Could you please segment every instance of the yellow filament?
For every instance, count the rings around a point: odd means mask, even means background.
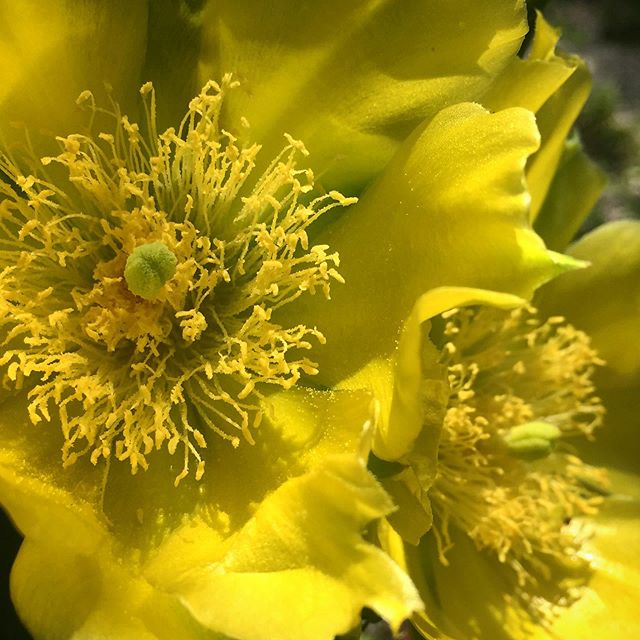
[[[569,602],[572,591],[554,583],[554,597],[542,586],[552,581],[552,567],[563,562],[575,564],[583,540],[568,523],[576,516],[595,513],[602,497],[589,488],[607,484],[603,473],[584,464],[571,452],[570,437],[589,436],[601,424],[604,411],[591,381],[595,367],[601,364],[586,335],[554,317],[542,323],[533,309],[524,308],[509,312],[490,309],[452,311],[446,315],[444,362],[448,367],[451,392],[438,454],[438,473],[430,494],[434,515],[434,532],[441,561],[447,565],[447,555],[452,546],[451,526],[464,531],[480,550],[489,551],[512,572],[515,593],[536,618],[543,620],[554,605]],[[514,456],[508,441],[541,434],[556,441],[556,448],[542,459],[529,461]]]
[[[307,228],[330,210],[356,201],[335,192],[314,197],[312,173],[296,165],[307,153],[302,144],[287,135],[284,148],[260,177],[251,176],[259,145],[243,145],[220,124],[223,98],[237,83],[226,75],[221,84],[210,81],[192,101],[179,127],[158,133],[156,126],[156,96],[150,83],[140,89],[147,118],[142,127],[130,121],[113,102],[111,111],[97,107],[90,91],[82,93],[78,102],[94,114],[105,113],[115,121],[112,132],[59,138],[60,154],[37,161],[28,155],[20,159],[0,154],[0,169],[14,184],[0,182],[0,334],[4,385],[27,389],[31,422],[58,421],[64,437],[63,462],[68,465],[87,453],[95,465],[101,457],[128,460],[133,473],[148,466],[149,453],[165,446],[172,455],[181,446],[184,462],[176,483],[186,476],[195,461],[195,478],[203,476],[205,461],[202,450],[212,443],[212,433],[234,446],[251,441],[262,416],[261,399],[266,384],[288,388],[317,371],[314,362],[301,354],[325,339],[317,328],[280,326],[271,319],[273,311],[304,294],[318,291],[329,299],[331,281],[343,282],[337,270],[338,256],[325,245],[310,245]],[[175,272],[141,299],[128,289],[126,271],[127,257],[147,245],[162,246],[176,259]],[[67,171],[63,181],[50,168],[56,163]]]

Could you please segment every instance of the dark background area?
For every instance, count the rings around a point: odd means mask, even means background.
[[[609,175],[609,185],[586,225],[585,230],[606,221],[627,217],[640,218],[640,0],[542,0],[530,4],[544,9],[547,20],[563,29],[562,48],[579,54],[586,59],[594,75],[594,90],[578,122],[577,129],[587,151]],[[9,598],[9,572],[20,543],[20,537],[0,508],[0,640],[29,640],[30,637],[19,622]],[[390,638],[389,632],[374,616],[366,623],[363,638],[384,640]]]

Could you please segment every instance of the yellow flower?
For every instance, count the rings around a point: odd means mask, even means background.
[[[25,538],[11,577],[15,604],[35,638],[210,638],[327,640],[356,626],[361,607],[371,607],[396,627],[422,604],[409,577],[362,533],[395,507],[365,466],[370,447],[392,446],[384,429],[372,434],[372,425],[385,403],[384,390],[363,373],[400,361],[397,389],[409,399],[400,439],[415,431],[413,370],[420,324],[442,308],[442,285],[504,291],[496,297],[509,304],[577,263],[547,249],[528,221],[531,199],[523,180],[527,160],[541,144],[531,104],[513,105],[495,79],[510,69],[526,29],[522,1],[381,3],[298,3],[282,0],[268,3],[180,2],[89,3],[76,10],[63,1],[3,6],[0,111],[4,141],[0,212],[0,326],[3,386],[0,437],[0,498]],[[562,81],[567,65],[551,60],[543,91],[550,97]],[[555,133],[543,131],[543,147],[559,157]]]
[[[2,274],[0,278],[4,384],[2,472],[3,502],[27,538],[12,574],[18,606],[36,636],[57,637],[78,627],[89,636],[104,633],[131,638],[154,624],[155,609],[165,608],[169,624],[196,638],[207,628],[241,637],[291,636],[291,619],[307,620],[307,637],[330,637],[351,627],[364,604],[374,605],[396,625],[420,603],[407,577],[381,551],[361,538],[360,529],[393,507],[365,468],[371,399],[364,393],[320,391],[296,383],[318,371],[306,352],[325,339],[315,326],[276,322],[273,316],[302,294],[329,298],[331,280],[341,282],[337,255],[309,241],[306,228],[333,209],[353,202],[337,192],[314,196],[312,173],[297,166],[297,156],[307,153],[302,144],[287,136],[283,150],[259,178],[252,177],[258,146],[242,146],[219,124],[225,96],[235,85],[227,75],[221,85],[210,83],[193,99],[179,129],[156,130],[154,89],[147,83],[141,89],[147,116],[144,126],[131,122],[114,107],[112,131],[59,138],[60,153],[38,159],[18,150],[0,159],[8,183],[2,185]],[[69,607],[65,614],[43,602],[65,565],[76,567],[59,593]],[[272,616],[269,597],[303,604]],[[80,95],[92,118],[102,113],[89,92]],[[112,610],[125,611],[136,605],[135,624],[125,624]],[[267,626],[237,614],[247,603]],[[40,586],[24,592],[20,582],[37,580]],[[188,619],[188,609],[203,627]],[[87,612],[86,597],[96,601]]]
[[[414,614],[413,623],[426,638],[503,638],[554,637],[555,632],[570,640],[592,632],[592,621],[600,635],[635,636],[630,603],[637,598],[637,554],[626,549],[618,554],[604,551],[618,534],[623,542],[637,524],[636,489],[629,478],[613,472],[611,489],[606,474],[591,464],[604,464],[614,471],[624,464],[619,439],[606,434],[621,429],[617,412],[628,413],[630,397],[637,392],[637,379],[626,391],[597,395],[618,368],[638,374],[637,350],[626,347],[637,328],[638,311],[631,283],[638,265],[637,224],[625,222],[620,229],[603,229],[577,244],[569,253],[576,259],[593,261],[596,267],[561,277],[546,286],[535,301],[543,310],[539,313],[512,296],[480,289],[443,287],[423,294],[405,325],[396,357],[369,364],[341,386],[357,387],[366,379],[382,399],[381,426],[374,438],[372,467],[399,508],[380,527],[381,544],[410,572],[425,602],[425,611]],[[543,146],[526,167],[533,199],[531,217],[549,245],[563,250],[597,196],[603,179],[575,142],[563,140],[586,95],[589,83],[583,65],[553,53],[557,36],[541,17],[529,59],[516,62],[493,87],[491,96],[535,108],[543,134]],[[548,95],[506,82],[515,67],[520,78],[546,77],[553,88]],[[564,68],[564,79],[550,79]],[[606,369],[596,347],[610,366]]]
[[[568,276],[542,289],[541,308],[548,313],[562,313],[575,325],[589,334],[606,363],[596,377],[596,384],[607,412],[605,427],[593,443],[586,443],[581,449],[580,454],[588,463],[606,466],[610,480],[610,493],[597,517],[585,524],[592,536],[586,545],[585,554],[594,566],[594,575],[584,596],[559,617],[552,629],[559,637],[568,640],[590,634],[597,638],[612,635],[621,638],[636,638],[640,631],[636,609],[640,586],[640,556],[636,542],[640,513],[639,454],[637,432],[640,427],[640,354],[637,337],[640,315],[638,292],[638,277],[640,273],[640,224],[636,221],[619,221],[602,226],[572,245],[568,251],[572,256],[590,261],[592,267],[579,274]]]

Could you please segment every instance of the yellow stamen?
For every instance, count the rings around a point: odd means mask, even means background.
[[[14,183],[0,182],[0,335],[5,385],[28,389],[30,421],[59,421],[64,438],[63,461],[67,466],[86,453],[95,464],[102,457],[129,461],[132,472],[147,467],[150,452],[165,446],[172,455],[181,446],[184,463],[176,482],[186,476],[194,460],[198,479],[204,471],[203,449],[214,444],[213,432],[236,448],[242,440],[251,443],[262,416],[261,402],[266,384],[289,388],[303,376],[316,374],[316,364],[302,354],[324,339],[319,330],[301,325],[285,327],[272,321],[272,312],[304,294],[319,291],[329,299],[331,281],[343,282],[338,272],[338,256],[325,245],[310,245],[307,228],[330,210],[356,201],[335,192],[313,197],[313,173],[296,165],[307,153],[302,144],[288,136],[283,150],[257,179],[251,174],[260,148],[255,144],[243,145],[219,123],[224,95],[238,84],[226,75],[221,84],[209,82],[192,102],[178,129],[156,130],[156,96],[149,82],[140,89],[147,118],[142,127],[128,120],[114,103],[111,111],[97,107],[90,91],[82,93],[78,102],[90,110],[92,123],[98,111],[114,119],[114,131],[95,136],[75,134],[58,139],[62,151],[37,163],[29,154],[19,159],[0,154],[0,170]],[[64,181],[51,165],[61,165],[69,175]]]
[[[480,550],[489,551],[512,572],[514,593],[540,621],[557,605],[569,602],[574,592],[565,585],[553,583],[552,570],[558,563],[576,564],[582,540],[568,524],[574,516],[595,513],[602,497],[588,487],[606,484],[603,473],[584,464],[572,453],[568,440],[574,436],[589,436],[601,424],[604,411],[591,381],[595,367],[602,364],[589,344],[589,337],[555,317],[541,323],[533,309],[524,308],[509,312],[491,309],[462,309],[445,314],[443,361],[448,368],[451,393],[438,452],[438,473],[430,494],[434,515],[434,533],[443,564],[452,545],[451,526],[464,531]]]

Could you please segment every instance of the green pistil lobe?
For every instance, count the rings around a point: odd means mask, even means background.
[[[529,459],[538,459],[546,456],[552,451],[555,440],[559,438],[561,434],[560,430],[555,425],[541,421],[535,421],[528,423],[519,425],[510,429],[508,433],[504,436],[504,440],[510,452],[518,457]]]
[[[129,256],[125,265],[124,276],[129,290],[134,294],[148,300],[157,299],[163,287],[174,275],[176,271],[177,259],[170,249],[163,243],[159,241],[138,246]]]

